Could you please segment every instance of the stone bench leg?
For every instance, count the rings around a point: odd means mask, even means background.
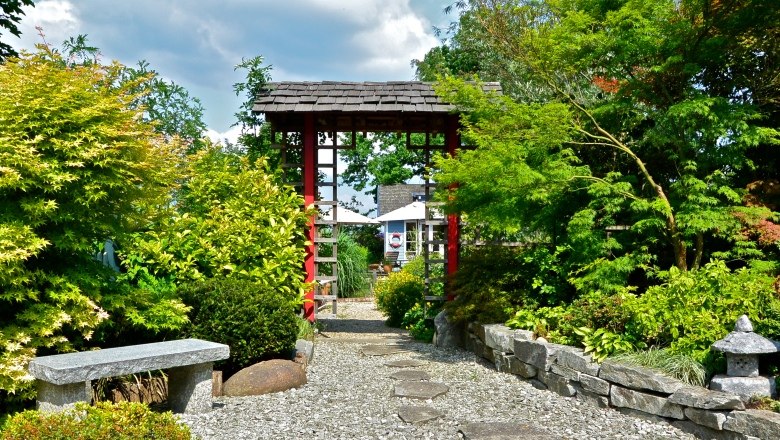
[[[89,402],[91,399],[91,381],[60,385],[54,384],[37,379],[37,407],[40,411],[47,412],[57,412],[66,410],[75,406],[76,402]]]
[[[172,368],[168,370],[168,398],[170,407],[173,412],[182,413],[190,413],[195,414],[209,412],[212,408],[212,362],[204,363],[181,367]]]

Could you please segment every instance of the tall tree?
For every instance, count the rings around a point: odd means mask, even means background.
[[[13,35],[17,37],[21,35],[17,25],[24,14],[22,6],[34,6],[33,0],[0,0],[0,30],[5,29]],[[7,43],[0,41],[0,62],[9,57],[18,56],[18,53]],[[2,36],[2,32],[0,32],[0,37]]]
[[[574,136],[560,144],[560,152],[570,150],[592,173],[580,180],[595,182],[589,188],[592,197],[601,194],[595,220],[627,222],[636,230],[668,244],[670,252],[661,252],[660,264],[669,262],[683,270],[699,266],[707,255],[729,255],[733,258],[757,256],[754,244],[741,240],[741,222],[753,223],[770,215],[768,209],[742,207],[744,177],[763,167],[752,160],[751,152],[776,148],[779,139],[776,120],[767,119],[776,111],[776,89],[763,84],[777,80],[777,55],[778,4],[762,0],[745,2],[675,1],[670,0],[570,1],[483,0],[468,2],[488,48],[517,67],[518,81],[537,85],[542,102],[567,106],[571,117],[563,121]],[[461,84],[443,92],[469,109],[469,96]],[[543,179],[537,191],[562,181]],[[624,200],[622,207],[604,198],[604,194]],[[441,180],[448,181],[447,166],[444,160]],[[720,244],[725,239],[737,244],[727,249]],[[463,196],[471,190],[465,185],[457,192]],[[475,137],[485,128],[473,124]],[[504,118],[526,116],[509,113]]]

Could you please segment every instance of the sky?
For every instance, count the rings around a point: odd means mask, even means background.
[[[230,128],[241,100],[233,93],[232,84],[243,80],[243,72],[233,70],[242,59],[262,55],[266,64],[272,66],[272,79],[278,81],[311,80],[372,81],[413,80],[414,74],[409,61],[421,57],[439,42],[433,31],[434,26],[444,26],[451,18],[442,12],[450,0],[92,0],[36,0],[34,8],[26,8],[20,27],[22,39],[4,35],[4,39],[17,49],[32,50],[41,39],[35,26],[42,27],[47,42],[57,48],[70,36],[86,34],[90,44],[100,48],[104,61],[115,60],[130,66],[143,59],[163,77],[181,85],[201,101],[205,109],[204,120],[214,138],[234,138],[237,130]]]
[[[19,39],[4,33],[4,40],[18,50],[30,50],[43,41],[35,27],[41,27],[48,44],[58,48],[69,37],[86,34],[89,44],[100,49],[103,61],[117,60],[126,65],[136,65],[139,60],[144,60],[163,77],[182,86],[201,101],[209,136],[216,141],[237,139],[238,127],[231,127],[242,99],[233,92],[233,84],[244,80],[245,72],[233,70],[242,59],[262,55],[266,65],[272,66],[271,76],[273,81],[386,81],[414,79],[414,71],[410,64],[412,59],[421,59],[429,49],[441,43],[434,33],[434,27],[445,27],[453,18],[442,11],[452,0],[102,0],[36,0],[33,8],[26,7],[19,28],[23,36]],[[373,199],[341,186],[338,198],[347,202],[354,194],[367,210],[374,206]]]

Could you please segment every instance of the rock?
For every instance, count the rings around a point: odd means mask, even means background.
[[[752,325],[746,316],[742,315],[738,320],[734,330],[724,338],[713,343],[712,349],[718,351],[728,354],[744,354],[755,355],[765,353],[772,353],[777,352],[777,348],[773,342],[766,338],[753,332]]]
[[[485,337],[485,344],[495,350],[507,353],[512,353],[514,349],[514,343],[515,331],[501,324],[484,325]]]
[[[313,357],[314,347],[314,343],[311,341],[303,339],[297,339],[295,346],[295,357],[300,353],[306,357],[306,364],[312,363]]]
[[[635,390],[648,390],[663,393],[670,394],[687,385],[676,379],[670,378],[650,369],[638,366],[615,362],[608,359],[602,363],[598,377],[611,382],[616,383]]]
[[[390,375],[389,377],[393,379],[405,381],[425,381],[430,380],[430,376],[427,372],[415,370],[400,370],[402,371],[397,371]]]
[[[628,408],[655,415],[663,417],[667,417],[684,420],[683,406],[671,403],[665,398],[628,389],[612,385],[610,395],[610,400],[613,406]]]
[[[449,391],[449,387],[443,384],[434,382],[408,381],[404,381],[395,385],[394,390],[394,395],[397,397],[403,397],[415,399],[428,400],[445,394]]]
[[[724,375],[717,375],[710,381],[710,389],[738,395],[743,401],[747,401],[756,396],[767,397],[771,397],[776,395],[776,383],[773,377],[732,377]]]
[[[476,356],[484,358],[485,356],[485,351],[486,347],[484,343],[480,340],[478,338],[474,338],[473,340],[473,344],[474,346],[473,351]]]
[[[538,428],[526,424],[504,423],[465,423],[460,426],[459,432],[465,440],[512,440],[516,439],[535,440],[553,440],[559,437],[553,436]]]
[[[555,361],[557,353],[561,350],[570,350],[574,348],[562,345],[543,342],[542,337],[534,341],[529,341],[514,339],[514,355],[521,361],[531,365],[543,371],[548,371]]]
[[[757,437],[761,439],[775,439],[780,437],[780,413],[771,412],[769,411],[748,409],[744,411],[734,411],[730,412],[724,425],[724,429],[741,433],[748,436]]]
[[[424,361],[413,359],[403,359],[401,360],[397,360],[388,362],[383,365],[390,367],[403,368],[407,368],[411,367],[412,368],[422,366],[427,363]]]
[[[508,372],[515,375],[518,375],[526,379],[536,377],[538,370],[537,368],[529,364],[524,363],[518,359],[513,355],[507,355],[508,368]]]
[[[443,417],[443,413],[431,407],[419,406],[407,406],[399,406],[398,413],[399,418],[407,423],[421,423]]]
[[[529,341],[534,339],[534,334],[531,330],[527,330],[517,329],[519,330],[515,330],[514,337],[515,340],[527,340]]]
[[[744,404],[738,395],[728,393],[719,391],[713,391],[702,387],[692,386],[686,386],[676,391],[669,397],[669,401],[684,406],[709,410],[729,410],[733,409],[744,410],[745,408]]]
[[[400,346],[394,345],[381,345],[372,344],[364,346],[359,350],[363,355],[370,356],[382,356],[403,353],[407,352],[407,350]]]
[[[746,437],[737,433],[729,431],[718,431],[695,423],[689,420],[685,420],[681,421],[673,421],[672,425],[680,430],[693,435],[700,439],[715,440],[746,440]]]
[[[550,371],[555,374],[564,377],[569,380],[579,382],[580,380],[581,373],[578,371],[562,365],[558,364],[552,364]]]
[[[607,396],[601,395],[585,390],[581,385],[577,384],[572,384],[576,390],[576,399],[582,401],[590,405],[600,408],[609,408],[609,399]]]
[[[540,371],[538,375],[538,379],[547,386],[549,390],[565,397],[572,397],[576,395],[576,388],[564,377],[551,372],[546,372]]]
[[[483,347],[482,357],[492,363],[495,363],[495,353],[493,349],[485,345]]]
[[[592,376],[597,376],[600,369],[599,364],[593,361],[591,356],[587,354],[584,354],[582,350],[576,349],[578,350],[565,350],[559,351],[556,357],[558,364]]]
[[[610,391],[610,383],[600,378],[582,373],[584,374],[580,374],[580,383],[584,390],[600,395],[604,396],[608,396]]]
[[[727,412],[710,411],[693,408],[685,408],[684,413],[687,418],[696,423],[716,430],[722,430],[727,417]]]
[[[461,346],[464,335],[463,328],[452,323],[448,319],[445,311],[441,311],[434,319],[435,332],[433,342],[434,346],[442,348],[455,348]]]
[[[474,330],[474,334],[481,342],[485,343],[485,326],[484,324],[476,323],[473,330]]]
[[[544,383],[539,380],[535,379],[531,379],[527,382],[535,388],[541,390],[546,390],[549,388]]]
[[[307,383],[306,374],[300,365],[288,360],[276,359],[262,362],[243,369],[231,376],[223,385],[223,395],[232,397],[241,396],[259,395],[277,392],[299,387]]]

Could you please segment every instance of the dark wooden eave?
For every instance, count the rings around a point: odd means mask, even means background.
[[[325,81],[321,82],[272,82],[257,96],[252,111],[265,114],[266,119],[276,131],[298,132],[303,130],[304,114],[314,113],[316,131],[361,132],[379,132],[384,131],[440,133],[444,131],[448,117],[456,108],[441,100],[434,91],[433,83],[412,81],[374,82],[344,82]],[[481,84],[485,91],[501,92],[500,84],[491,82]]]

